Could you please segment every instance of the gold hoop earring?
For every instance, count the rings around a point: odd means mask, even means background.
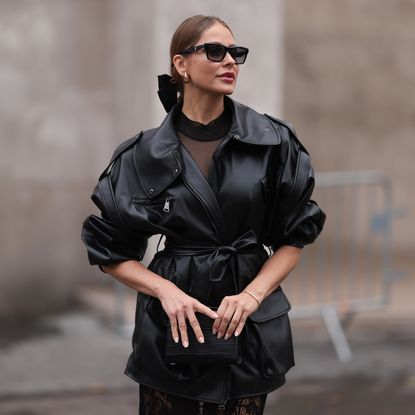
[[[185,83],[189,83],[190,81],[190,79],[186,71],[185,70],[183,77],[183,82]]]

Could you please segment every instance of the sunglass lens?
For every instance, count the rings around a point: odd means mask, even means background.
[[[220,45],[210,44],[211,45],[206,45],[206,51],[208,59],[212,61],[219,62],[223,60],[226,53],[226,50],[224,46]]]
[[[247,55],[248,51],[246,48],[242,47],[235,47],[230,50],[230,53],[232,57],[235,61],[235,63],[239,64],[243,64],[245,62]]]

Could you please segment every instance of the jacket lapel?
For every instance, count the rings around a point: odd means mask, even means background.
[[[226,96],[224,99],[230,102],[233,114],[233,121],[230,130],[231,137],[241,142],[254,145],[279,145],[281,142],[281,138],[278,130],[274,126],[268,117],[255,111],[251,108],[237,102]]]
[[[206,208],[207,213],[211,220],[219,240],[224,242],[228,240],[224,218],[216,196],[211,186],[197,165],[197,164],[185,146],[182,146],[182,155],[185,168],[182,173],[183,178],[185,182],[190,189]]]
[[[179,152],[180,142],[176,135],[173,120],[173,109],[167,115],[160,127],[145,131],[139,143],[134,150],[134,161],[136,172],[147,197],[152,198],[158,195],[165,189],[180,175],[182,168],[179,159]]]

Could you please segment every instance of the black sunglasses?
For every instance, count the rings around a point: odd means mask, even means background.
[[[234,60],[236,64],[243,64],[245,61],[249,51],[249,49],[245,47],[237,46],[227,47],[223,45],[214,43],[203,43],[205,44],[195,46],[184,50],[179,54],[190,54],[198,51],[203,48],[205,49],[207,59],[214,62],[221,62],[225,58],[227,51]]]

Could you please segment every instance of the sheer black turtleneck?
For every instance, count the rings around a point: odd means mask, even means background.
[[[230,108],[225,103],[225,108],[221,115],[207,124],[203,124],[190,119],[179,109],[174,121],[178,137],[182,143],[191,154],[207,179],[212,156],[214,152],[220,143],[222,138],[226,136],[230,128],[232,120],[232,113]]]

